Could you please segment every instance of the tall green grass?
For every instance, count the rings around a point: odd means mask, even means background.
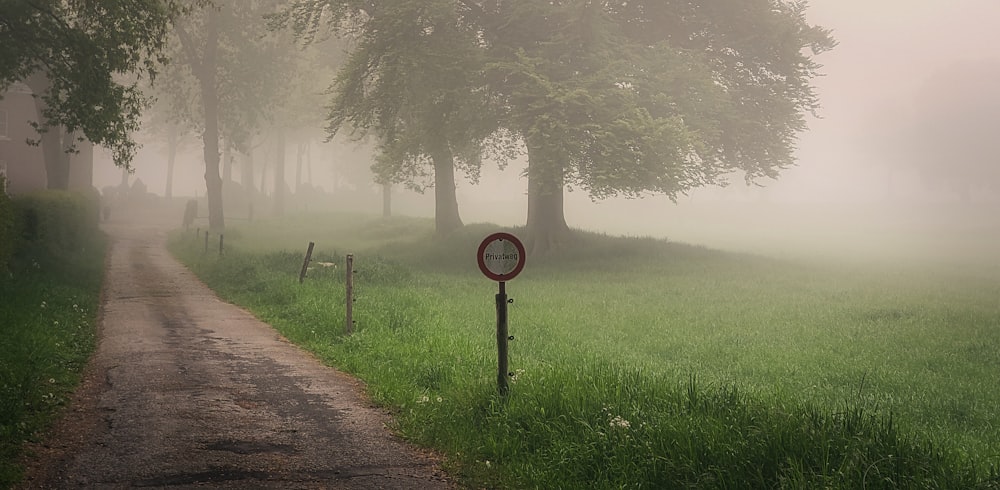
[[[245,306],[326,361],[363,378],[373,399],[394,411],[400,434],[446,453],[452,471],[471,487],[568,488],[982,488],[999,486],[995,468],[1000,459],[1000,394],[993,381],[1000,378],[1000,278],[967,277],[947,269],[921,268],[874,270],[846,265],[804,265],[653,240],[578,233],[570,250],[553,258],[531,259],[522,275],[509,283],[512,389],[504,399],[496,395],[495,284],[480,275],[473,256],[480,239],[496,229],[487,225],[469,226],[445,240],[433,239],[428,221],[400,218],[382,220],[360,216],[313,216],[232,229],[226,235],[227,252],[221,258],[189,234],[174,234],[171,249],[225,298]],[[344,336],[343,254],[355,253],[355,334]],[[308,240],[317,242],[314,267],[303,285],[296,280]]]
[[[80,247],[65,247],[59,254],[51,254],[47,247],[19,252],[9,270],[0,277],[0,404],[0,489],[11,486],[21,479],[21,468],[17,465],[25,442],[35,440],[67,400],[79,380],[80,373],[95,345],[95,325],[102,277],[105,242],[103,236],[91,233],[84,242],[76,241]]]

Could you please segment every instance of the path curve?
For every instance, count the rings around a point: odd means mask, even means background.
[[[66,415],[56,424],[48,441],[31,449],[38,459],[30,463],[24,488],[214,487],[219,488],[452,488],[433,456],[408,446],[387,431],[388,416],[364,398],[359,381],[325,366],[242,309],[222,301],[166,252],[164,228],[153,225],[138,227],[113,222],[104,226],[112,239],[101,305],[98,346]]]

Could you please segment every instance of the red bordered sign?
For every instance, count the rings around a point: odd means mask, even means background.
[[[502,232],[492,234],[485,238],[478,248],[477,259],[480,270],[490,279],[503,282],[512,279],[520,273],[524,266],[526,255],[524,246],[518,238],[511,234]]]

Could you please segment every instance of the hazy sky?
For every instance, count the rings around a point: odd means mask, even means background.
[[[961,60],[1000,59],[1000,0],[813,0],[807,13],[810,22],[832,29],[839,44],[835,49],[818,57],[826,75],[815,82],[823,105],[820,114],[822,119],[809,121],[810,131],[800,137],[799,168],[789,171],[774,189],[789,194],[802,184],[822,194],[838,192],[842,178],[855,178],[855,166],[871,165],[858,142],[884,109],[901,106],[908,108],[927,75]]]

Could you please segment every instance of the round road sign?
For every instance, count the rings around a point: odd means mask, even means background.
[[[520,273],[525,264],[525,248],[519,239],[513,235],[501,232],[492,234],[485,238],[478,248],[477,259],[480,270],[490,279],[503,282],[512,279]]]

